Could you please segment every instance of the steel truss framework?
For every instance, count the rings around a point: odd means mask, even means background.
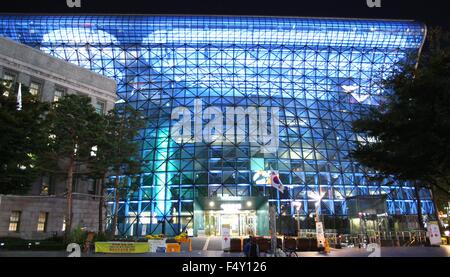
[[[379,81],[391,74],[396,63],[410,53],[417,54],[424,39],[425,27],[417,23],[406,21],[344,20],[330,19],[234,17],[164,17],[142,16],[0,16],[0,34],[101,74],[114,78],[118,83],[118,94],[120,98],[148,116],[148,125],[136,139],[141,143],[142,158],[147,162],[139,176],[123,177],[130,185],[137,184],[138,189],[130,192],[116,208],[110,201],[109,210],[119,208],[119,233],[138,236],[147,233],[176,233],[192,226],[194,197],[223,195],[246,196],[264,195],[284,214],[295,214],[293,201],[302,201],[301,214],[308,215],[315,210],[313,200],[308,198],[308,191],[325,193],[319,212],[324,215],[344,217],[347,211],[345,198],[350,196],[388,194],[388,210],[390,214],[416,214],[418,209],[411,184],[387,180],[380,183],[368,180],[375,173],[355,163],[347,156],[357,140],[367,142],[367,138],[352,132],[351,121],[364,114],[368,107],[380,104],[384,93]],[[195,98],[202,98],[203,104],[223,107],[280,107],[280,145],[277,153],[264,154],[248,143],[235,144],[229,141],[222,143],[176,143],[170,136],[172,109],[181,106],[192,107]],[[279,170],[281,180],[288,189],[282,195],[267,185],[256,183],[253,178],[256,170]],[[433,214],[433,207],[429,192],[421,190],[423,214]],[[115,192],[111,190],[109,194],[112,201]]]

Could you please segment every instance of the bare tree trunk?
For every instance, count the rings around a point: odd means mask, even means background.
[[[419,185],[415,182],[414,186],[415,188],[415,195],[417,203],[418,220],[420,231],[425,230],[424,224],[423,221],[422,207],[420,195],[420,189]]]
[[[104,218],[103,213],[103,207],[105,202],[104,199],[104,182],[105,176],[102,176],[104,177],[100,180],[100,184],[99,195],[100,196],[99,203],[99,216],[98,227],[98,231],[99,233],[103,233],[103,222]]]
[[[114,235],[117,227],[118,225],[118,218],[119,200],[119,177],[117,174],[115,180],[115,186],[114,184],[115,190],[115,206],[112,225],[111,231],[111,234]]]
[[[75,162],[73,157],[71,157],[69,162],[67,176],[66,184],[67,190],[67,197],[66,195],[67,203],[66,217],[65,224],[65,235],[68,239],[72,228],[73,204],[72,194],[73,186],[73,175]]]
[[[269,222],[271,234],[271,247],[272,253],[274,256],[275,258],[277,255],[277,251],[276,253],[277,248],[276,225],[276,213],[275,208],[274,206],[270,206],[269,209]]]

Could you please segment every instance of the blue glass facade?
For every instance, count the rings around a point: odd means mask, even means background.
[[[351,132],[351,121],[364,114],[368,107],[379,105],[384,93],[379,81],[390,75],[396,63],[411,53],[418,54],[425,36],[425,26],[415,22],[401,21],[239,17],[73,16],[0,16],[0,34],[116,80],[120,99],[147,114],[148,124],[136,139],[140,142],[142,157],[146,162],[141,174],[132,178],[124,177],[131,184],[136,183],[138,188],[121,201],[118,208],[110,201],[110,209],[120,208],[119,231],[124,234],[161,233],[172,234],[193,226],[194,202],[197,197],[238,196],[265,196],[280,214],[291,215],[295,213],[293,201],[302,202],[300,214],[306,217],[315,211],[314,200],[307,196],[309,192],[322,193],[324,197],[319,207],[319,213],[330,218],[345,218],[347,214],[346,198],[351,196],[388,194],[388,213],[392,215],[413,215],[418,213],[413,188],[407,183],[385,181],[377,182],[368,179],[374,172],[355,163],[348,156],[356,141],[368,141],[367,137]],[[222,142],[218,143],[178,143],[169,135],[174,122],[171,118],[172,109],[183,106],[193,109],[194,99],[201,99],[204,106],[233,107],[280,107],[279,149],[273,153],[263,153],[249,143]],[[281,180],[287,189],[281,194],[265,183],[256,181],[257,171],[278,170]],[[433,206],[428,190],[422,190],[423,214],[433,214]]]

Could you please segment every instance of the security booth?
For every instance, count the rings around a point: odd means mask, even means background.
[[[221,236],[224,232],[228,232],[232,236],[248,236],[250,235],[265,236],[269,235],[269,221],[268,210],[269,206],[267,197],[247,197],[223,196],[221,197],[199,197],[194,200],[194,236],[204,235],[209,236]]]
[[[361,234],[369,236],[382,232],[388,232],[389,224],[388,220],[387,205],[386,198],[387,200],[387,195],[370,195],[366,196],[356,196],[347,198],[346,200],[350,225],[350,234]]]

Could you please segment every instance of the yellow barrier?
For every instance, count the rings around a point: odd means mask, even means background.
[[[183,243],[187,243],[188,245],[188,251],[191,252],[192,252],[192,239],[188,238],[177,238],[176,241],[181,244]]]
[[[145,253],[149,252],[149,246],[147,242],[95,242],[95,252],[98,253]]]
[[[324,252],[326,253],[330,253],[331,251],[330,245],[328,240],[326,238],[325,243]]]

